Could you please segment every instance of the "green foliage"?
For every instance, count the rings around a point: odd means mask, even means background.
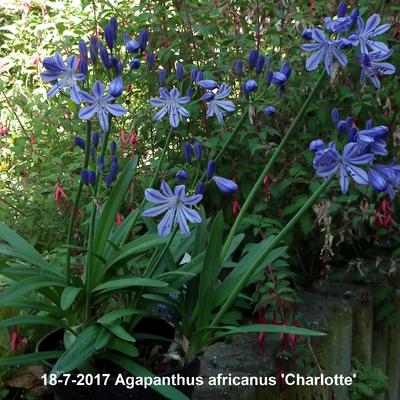
[[[352,360],[355,364],[355,371],[357,375],[350,388],[350,400],[358,400],[375,399],[377,395],[388,389],[389,389],[388,380],[384,373],[378,368],[373,366],[361,363],[356,360]]]

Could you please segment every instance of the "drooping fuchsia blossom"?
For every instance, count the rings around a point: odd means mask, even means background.
[[[59,180],[58,180],[55,192],[53,197],[54,199],[57,203],[57,207],[60,208],[62,207],[64,203],[63,198],[67,201],[68,197],[63,190],[61,184]]]
[[[13,352],[18,352],[19,350],[23,350],[27,345],[27,339],[22,337],[20,334],[19,327],[15,326],[11,329],[10,343],[10,347]]]

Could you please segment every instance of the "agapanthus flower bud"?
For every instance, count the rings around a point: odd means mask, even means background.
[[[346,13],[347,7],[347,5],[345,1],[343,1],[339,3],[338,8],[337,16],[340,18],[344,17]]]
[[[90,154],[90,159],[93,160],[95,159],[95,153],[96,153],[95,149],[93,145],[90,146],[89,156]]]
[[[323,149],[324,147],[324,142],[320,139],[316,139],[311,142],[309,146],[309,150],[313,152],[314,153]]]
[[[75,145],[82,149],[83,150],[85,150],[85,141],[82,137],[78,136],[76,136],[75,139]]]
[[[265,107],[263,111],[265,115],[270,116],[274,115],[276,112],[276,108],[273,106],[268,106],[266,107]]]
[[[123,64],[115,55],[112,59],[112,62],[115,72],[116,75],[120,75],[122,73],[123,69]]]
[[[114,37],[113,27],[109,24],[105,27],[104,32],[104,39],[109,49],[112,50],[115,42]]]
[[[203,101],[207,102],[211,102],[210,101],[214,100],[215,96],[215,94],[211,92],[208,92],[206,93],[201,97]]]
[[[79,44],[79,48],[80,58],[83,59],[87,60],[87,57],[88,55],[86,42],[84,40],[80,40]]]
[[[201,87],[205,89],[212,90],[218,87],[218,85],[216,81],[212,80],[201,80],[196,83]]]
[[[212,178],[215,174],[216,170],[216,162],[213,160],[209,160],[207,166],[207,178],[208,180]]]
[[[247,81],[246,80],[245,87],[248,92],[253,92],[257,90],[258,86],[257,82],[254,80],[251,79]]]
[[[114,178],[110,175],[106,175],[104,179],[106,186],[108,189],[111,188],[112,185],[114,181]]]
[[[144,29],[140,31],[139,36],[139,42],[140,50],[143,51],[144,51],[147,45],[149,34],[147,29]]]
[[[116,163],[112,163],[110,169],[110,173],[109,175],[113,178],[111,179],[115,180],[118,174],[119,170],[118,164]]]
[[[175,67],[177,80],[180,82],[182,82],[184,75],[184,70],[182,64],[180,62],[176,62]]]
[[[353,119],[351,117],[347,117],[346,120],[346,128],[349,132],[350,129],[353,125]]]
[[[213,176],[212,179],[220,190],[225,193],[234,193],[236,192],[238,188],[237,184],[233,181],[229,179],[223,177],[217,176]]]
[[[203,80],[204,75],[202,71],[198,70],[197,73],[196,78],[196,82],[200,82],[199,81]]]
[[[88,65],[86,59],[83,59],[83,58],[79,60],[79,69],[80,73],[86,76],[87,76],[88,72]]]
[[[85,185],[89,185],[89,175],[90,175],[88,170],[86,169],[81,169],[80,175],[82,180]]]
[[[116,155],[115,154],[117,150],[117,145],[115,141],[112,141],[110,145],[110,150],[112,155]]]
[[[105,164],[104,157],[103,155],[99,155],[97,160],[97,164],[100,171],[101,172],[103,173],[105,169]]]
[[[92,142],[95,148],[97,148],[99,144],[100,138],[100,136],[98,132],[93,132],[92,135]]]
[[[160,84],[164,85],[166,81],[166,71],[164,69],[160,69],[157,71]]]
[[[288,61],[285,61],[282,65],[280,72],[284,75],[285,75],[288,80],[289,78],[292,70],[290,65]]]
[[[235,71],[238,76],[241,76],[243,72],[243,61],[239,59],[235,61]]]
[[[89,171],[89,184],[94,187],[96,185],[97,177],[96,172],[94,171]]]
[[[312,38],[312,33],[313,33],[312,29],[305,28],[302,33],[301,36],[304,40],[311,40]]]
[[[256,73],[259,74],[261,73],[264,67],[265,61],[265,57],[263,55],[259,55],[257,59],[256,68]]]
[[[111,17],[109,23],[112,29],[112,34],[115,42],[117,38],[118,29],[118,25],[117,21],[115,17]]]
[[[148,69],[151,70],[154,65],[155,58],[155,54],[153,52],[149,52],[151,53],[148,53],[146,58]]]
[[[354,8],[350,13],[351,22],[348,26],[348,30],[351,31],[354,27],[356,25],[359,14],[359,10],[358,8]]]
[[[372,129],[374,125],[373,122],[373,121],[374,120],[370,119],[366,122],[365,127],[365,129]]]
[[[97,36],[93,35],[90,39],[90,43],[89,47],[90,57],[93,64],[95,64],[97,63],[99,48],[99,41]]]
[[[197,76],[198,72],[198,69],[194,68],[191,70],[190,77],[190,81],[191,83],[195,81],[196,81]]]
[[[273,75],[272,82],[279,87],[283,85],[284,85],[287,80],[287,78],[283,73],[276,71],[272,73],[274,74]]]
[[[118,76],[118,77],[112,80],[109,87],[109,94],[115,98],[119,97],[122,93],[123,91],[123,80],[121,76]]]
[[[256,65],[258,58],[258,54],[257,50],[254,50],[249,53],[248,61],[249,69],[252,70]]]
[[[176,177],[179,181],[183,182],[187,181],[188,177],[188,173],[187,172],[183,170],[180,170],[176,173]]]
[[[106,48],[105,47],[102,42],[99,42],[100,56],[101,59],[103,64],[106,69],[110,69],[112,66],[112,60],[108,53]]]
[[[245,97],[247,98],[249,97],[249,93],[246,87],[245,83],[242,83],[241,85],[241,89]]]
[[[337,129],[340,134],[343,134],[347,132],[346,123],[346,121],[344,120],[339,120],[336,125]]]
[[[135,58],[131,60],[129,65],[131,69],[135,70],[139,69],[140,65],[140,60],[136,58]]]
[[[183,146],[183,153],[185,161],[189,163],[191,162],[193,154],[193,150],[191,144],[189,143],[185,143]]]
[[[117,155],[113,155],[111,158],[111,164],[115,164],[118,165],[118,159]]]
[[[339,119],[339,110],[335,107],[334,107],[331,112],[331,117],[334,124],[335,126],[338,123]]]
[[[358,129],[355,127],[353,127],[348,130],[348,141],[351,142],[356,142],[357,140]]]
[[[192,98],[194,91],[193,93],[193,88],[190,86],[189,86],[185,94],[185,96],[190,97],[188,98]]]
[[[199,182],[196,186],[195,193],[198,194],[204,195],[206,188],[205,184],[201,182]]]
[[[202,142],[196,141],[193,146],[194,152],[195,157],[197,161],[200,161],[202,158],[203,147],[201,143]]]
[[[131,53],[138,53],[140,47],[139,43],[135,40],[131,39],[133,40],[128,40],[126,44],[126,50]]]
[[[267,71],[267,72],[265,76],[265,83],[268,87],[272,82],[273,78],[273,71]]]

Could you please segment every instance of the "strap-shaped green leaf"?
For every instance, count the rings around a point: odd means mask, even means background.
[[[113,362],[126,370],[134,376],[141,377],[146,377],[148,376],[152,377],[156,376],[145,368],[128,358],[118,354],[104,354],[103,357]],[[188,400],[190,399],[178,390],[171,386],[167,386],[151,385],[151,388],[165,397],[170,400]]]
[[[93,240],[94,245],[93,252],[102,257],[106,252],[106,247],[110,246],[107,242],[112,236],[112,231],[115,224],[115,218],[121,207],[132,180],[135,173],[138,158],[135,155],[127,164],[118,179],[112,190],[110,195],[101,212],[100,218],[98,219]],[[102,264],[98,260],[93,263],[94,268],[95,268]],[[93,287],[94,282],[89,282],[89,288]],[[90,274],[90,276],[95,276],[95,274]]]
[[[112,324],[108,325],[103,325],[108,329],[116,336],[123,340],[130,342],[135,342],[136,340],[133,336],[128,333],[121,325],[117,325]]]
[[[109,348],[118,352],[122,353],[127,356],[134,358],[139,356],[139,351],[136,346],[135,346],[131,343],[116,337],[114,337],[109,346]]]
[[[62,293],[61,298],[60,304],[62,310],[67,310],[75,300],[79,293],[81,292],[82,288],[76,287],[65,287]]]
[[[0,358],[0,367],[4,367],[28,365],[32,365],[40,363],[42,361],[52,359],[57,359],[63,355],[63,351],[49,351],[47,352],[42,352],[27,354],[9,358]]]
[[[52,369],[51,373],[59,376],[63,373],[70,372],[86,361],[96,352],[95,345],[96,340],[100,332],[100,326],[96,325],[91,325],[81,332],[69,348],[59,359]]]
[[[20,299],[24,295],[31,293],[41,288],[56,286],[60,286],[61,287],[66,285],[60,282],[56,281],[51,281],[47,278],[37,277],[31,277],[15,283],[2,292],[0,294],[0,306],[8,306],[8,304]]]
[[[28,315],[26,316],[18,316],[9,318],[4,320],[0,320],[0,328],[5,328],[22,325],[47,325],[51,326],[62,327],[66,325],[62,320],[49,318],[49,317],[33,315]]]
[[[110,291],[126,289],[132,287],[144,287],[163,288],[168,286],[168,284],[162,281],[153,279],[134,277],[136,278],[128,278],[118,279],[106,282],[98,286],[94,290],[94,292],[99,291],[103,292],[108,292]]]
[[[14,250],[17,258],[21,258],[35,265],[48,267],[49,265],[42,257],[38,251],[20,236],[6,225],[0,222],[0,238],[9,244]]]

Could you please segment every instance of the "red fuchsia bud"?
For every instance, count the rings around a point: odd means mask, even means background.
[[[385,110],[384,115],[386,118],[389,114],[389,112],[387,111],[386,112]]]
[[[137,135],[135,130],[132,130],[128,139],[128,144],[133,145],[137,145],[139,148],[141,145],[141,144],[137,138]]]
[[[19,327],[14,326],[11,330],[10,343],[10,347],[13,352],[17,352],[18,350],[22,350],[26,347],[27,343],[27,339],[22,338],[20,335],[19,331]]]
[[[271,181],[271,179],[268,174],[264,179],[263,182],[263,188],[266,194],[270,193],[269,192],[269,188]]]
[[[72,118],[70,113],[66,113],[64,117],[66,120],[71,120]]]
[[[392,226],[394,221],[393,220],[391,213],[390,213],[388,214],[387,214],[384,220],[384,223],[383,224],[385,228],[389,230]]]
[[[383,211],[381,212],[386,213],[390,211],[389,203],[386,198],[383,198],[383,199],[380,206],[380,211]]]
[[[33,133],[32,134],[32,135],[30,139],[30,141],[31,145],[35,145],[37,143],[36,140],[36,139]]]
[[[241,209],[239,202],[237,200],[237,196],[235,192],[232,204],[232,215],[235,216],[240,212],[240,207]]]
[[[120,136],[122,143],[122,145],[125,145],[126,140],[126,136],[125,135],[126,133],[123,127],[120,132]]]
[[[124,219],[124,216],[120,213],[118,213],[115,218],[115,223],[118,225],[120,225]]]
[[[130,82],[127,87],[127,91],[129,94],[132,90],[132,85]]]
[[[33,66],[34,64],[37,68],[41,60],[39,54],[35,54],[33,61]]]

